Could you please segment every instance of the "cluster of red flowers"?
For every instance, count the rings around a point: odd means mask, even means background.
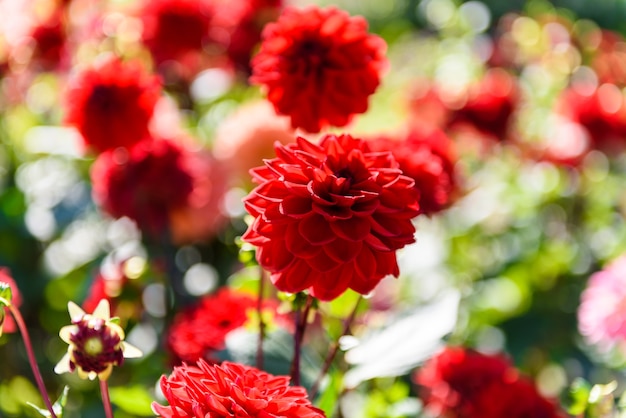
[[[7,268],[0,268],[0,282],[8,284],[11,289],[12,297],[11,304],[19,308],[22,302],[21,294],[15,281]],[[9,308],[4,306],[4,313],[0,322],[0,335],[3,333],[12,333],[17,331],[17,326],[12,316],[9,312]]]
[[[369,293],[387,274],[399,275],[395,251],[413,242],[415,229],[411,221],[418,213],[417,193],[412,179],[403,175],[391,152],[370,152],[367,142],[347,136],[325,135],[318,146],[299,137],[296,144],[276,147],[277,158],[266,161],[266,165],[252,170],[253,177],[259,184],[244,201],[247,209],[255,219],[244,235],[244,240],[258,246],[257,259],[262,267],[271,272],[271,280],[279,290],[294,293],[309,289],[312,295],[323,300],[332,300],[349,288],[363,294]]]
[[[241,0],[232,1],[216,0],[150,0],[145,2],[139,14],[143,24],[142,41],[150,52],[156,64],[163,70],[174,70],[178,76],[188,78],[207,66],[228,65],[248,72],[250,58],[252,51],[260,39],[263,25],[277,16],[282,5],[282,0],[257,0],[253,1]]]
[[[261,417],[292,418],[325,418],[324,412],[313,406],[307,398],[306,390],[299,386],[290,386],[288,376],[275,376],[252,367],[228,362],[215,366],[200,359],[195,366],[184,365],[175,368],[170,376],[163,376],[160,383],[161,389],[170,406],[163,406],[155,402],[153,406],[153,411],[163,418],[188,417],[237,417],[246,418]]]
[[[427,410],[435,416],[451,418],[500,418],[504,417],[517,418],[555,418],[563,416],[555,403],[541,396],[531,380],[520,375],[508,359],[500,355],[487,355],[471,350],[458,347],[449,347],[428,361],[414,376],[415,383],[419,386],[419,392]]]
[[[439,129],[455,133],[464,133],[477,134],[491,140],[502,141],[511,137],[513,115],[519,104],[519,90],[514,77],[503,68],[491,68],[478,80],[461,93],[451,94],[433,86],[420,86],[410,100],[411,111],[417,120],[412,123],[418,129],[424,129],[424,124],[432,129]]]

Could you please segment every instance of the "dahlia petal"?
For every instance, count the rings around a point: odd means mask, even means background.
[[[70,317],[72,321],[73,322],[81,320],[86,314],[85,311],[72,301],[68,301],[68,310]]]
[[[122,343],[123,350],[123,354],[125,358],[138,358],[143,356],[143,354],[141,350],[134,346],[124,341]]]
[[[288,196],[280,203],[279,210],[281,214],[289,216],[293,218],[301,218],[307,215],[312,209],[312,203],[310,199],[302,198],[295,196]]]
[[[298,231],[302,236],[305,239],[310,243],[316,245],[323,245],[331,242],[336,238],[332,230],[327,221],[320,215],[313,214],[300,220],[298,227]]]
[[[72,371],[72,369],[70,363],[70,353],[68,352],[69,353],[65,353],[61,360],[58,362],[54,369],[55,374],[59,374],[68,373]]]
[[[332,258],[324,251],[320,251],[313,256],[305,259],[308,265],[314,270],[318,272],[327,272],[331,270],[336,268],[339,262]]]
[[[352,218],[353,214],[352,210],[349,208],[336,205],[330,205],[326,206],[318,205],[316,201],[316,203],[312,205],[313,212],[322,216],[325,220],[325,222],[331,223],[335,221],[342,220],[346,220]]]
[[[347,290],[352,277],[352,273],[349,265],[342,265],[333,270],[327,272],[323,274],[321,280],[315,281],[311,287],[311,295],[323,301],[329,301],[336,298]]]
[[[306,240],[302,238],[301,234],[299,233],[296,225],[289,225],[285,234],[285,243],[288,250],[296,256],[304,259],[312,257],[322,250],[323,246],[313,245]]]
[[[377,259],[377,272],[381,277],[387,275],[393,275],[394,277],[398,277],[400,273],[395,252],[387,252],[385,253],[378,254]]]
[[[360,241],[364,240],[371,230],[371,224],[370,220],[363,217],[352,216],[351,218],[343,220],[338,220],[330,223],[331,228],[336,235],[348,241]]]
[[[357,275],[361,277],[365,280],[376,277],[377,267],[377,259],[371,249],[367,246],[363,246],[360,252],[354,262],[355,271]]]
[[[390,246],[381,240],[382,237],[380,238],[370,233],[366,238],[365,241],[366,245],[367,244],[374,250],[385,252],[394,250]]]
[[[268,245],[259,248],[256,255],[259,263],[270,271],[279,271],[285,269],[294,259],[293,253],[288,252],[283,240],[274,240]]]
[[[296,293],[305,290],[312,284],[316,274],[312,270],[304,260],[298,260],[292,265],[290,269],[286,269],[280,272],[275,273],[271,275],[271,280],[278,290],[290,293]]]
[[[351,242],[338,239],[323,247],[326,254],[331,258],[336,261],[340,263],[346,263],[352,261],[360,252],[363,245],[362,241]]]

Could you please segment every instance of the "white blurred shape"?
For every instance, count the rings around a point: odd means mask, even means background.
[[[158,342],[158,337],[155,328],[148,324],[137,324],[127,336],[126,341],[138,348],[143,352],[143,356],[147,356],[157,348]]]
[[[198,296],[206,294],[216,287],[218,280],[218,274],[214,267],[208,264],[202,263],[197,263],[188,269],[184,276],[184,285],[186,289],[191,295]]]
[[[82,147],[80,135],[76,129],[68,127],[48,126],[39,126],[31,128],[26,132],[24,142],[26,150],[32,153],[52,154],[59,155],[65,155],[73,157],[80,157],[82,154]]]
[[[225,94],[230,88],[233,82],[233,76],[224,70],[216,68],[203,71],[193,80],[190,89],[191,96],[198,102],[206,102],[211,101]]]
[[[147,286],[142,295],[142,302],[147,312],[151,315],[158,318],[164,317],[166,314],[166,288],[161,284],[155,283]]]
[[[397,376],[405,373],[432,356],[442,345],[441,339],[452,331],[457,322],[457,317],[460,294],[455,290],[451,290],[438,299],[427,305],[419,307],[409,315],[399,320],[392,321],[388,327],[364,337],[360,344],[346,352],[345,358],[348,363],[355,366],[346,373],[344,383],[347,388],[354,388],[364,381],[377,377]]]
[[[28,208],[25,214],[25,223],[27,228],[32,235],[42,241],[47,241],[51,239],[56,229],[56,222],[53,213],[48,208],[35,204],[31,204]]]
[[[470,1],[463,4],[459,7],[459,12],[464,19],[470,26],[474,33],[479,33],[485,31],[489,26],[491,19],[490,11],[485,4],[479,1]]]

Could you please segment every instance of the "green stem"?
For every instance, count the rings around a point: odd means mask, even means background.
[[[102,399],[105,412],[106,418],[114,418],[109,393],[107,380],[99,380]]]
[[[37,362],[34,353],[28,330],[19,310],[13,305],[9,305],[8,307],[15,320],[23,339],[29,361],[39,390],[46,406],[51,415],[52,418],[57,418],[48,394]]]
[[[296,328],[294,338],[294,355],[291,367],[291,374],[290,372],[292,383],[296,386],[300,386],[300,362],[302,342],[303,340],[307,324],[309,312],[313,303],[313,296],[308,295],[305,303],[304,308],[298,308],[296,315]]]
[[[259,285],[257,307],[257,312],[259,323],[259,330],[257,350],[256,357],[256,366],[259,370],[263,368],[263,343],[265,335],[265,326],[262,309],[263,309],[264,284],[265,280],[265,273],[262,267],[258,266],[260,270]]]
[[[347,335],[354,320],[355,319],[359,304],[362,299],[362,296],[359,296],[351,313],[349,317],[345,320],[344,327],[342,333],[335,343],[334,343],[325,360],[319,375],[311,389],[310,399],[314,399],[317,394],[322,380],[326,375],[331,365],[334,360],[339,349],[339,339],[344,336]]]

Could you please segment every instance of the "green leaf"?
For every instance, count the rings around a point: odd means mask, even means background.
[[[53,405],[53,409],[55,414],[58,418],[62,418],[63,414],[63,410],[65,406],[67,401],[67,397],[69,390],[69,386],[65,386],[62,393]],[[27,404],[37,411],[41,415],[45,417],[51,417],[50,413],[47,409],[38,407],[30,402],[27,402]]]
[[[110,389],[110,395],[112,403],[128,413],[140,416],[154,416],[154,412],[152,412],[151,406],[153,399],[147,389],[138,385],[128,387],[118,387]]]
[[[9,284],[5,282],[0,282],[0,307],[7,307],[11,305],[12,299],[12,292],[11,288]]]

